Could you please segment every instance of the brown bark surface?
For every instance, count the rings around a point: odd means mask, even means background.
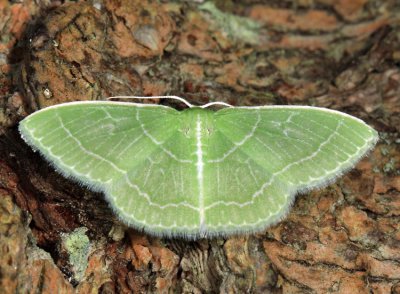
[[[326,0],[242,1],[217,1],[213,4],[199,1],[170,2],[114,0],[87,2],[32,1],[12,2],[0,0],[0,293],[315,293],[400,293],[400,3],[396,0]],[[381,139],[374,151],[350,172],[327,188],[298,196],[288,218],[257,235],[187,241],[155,238],[126,227],[113,214],[101,194],[92,192],[62,177],[20,139],[16,126],[19,120],[37,109],[67,101],[103,99],[115,95],[181,95],[195,105],[212,101],[224,101],[234,105],[294,104],[321,106],[339,110],[361,118],[380,132]],[[180,103],[156,100],[178,108],[184,107]],[[78,241],[71,247],[68,242],[74,235]]]

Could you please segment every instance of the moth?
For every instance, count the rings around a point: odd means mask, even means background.
[[[359,119],[344,113],[323,108],[303,106],[279,106],[233,107],[223,103],[211,103],[200,107],[191,105],[181,98],[172,96],[160,98],[175,98],[187,104],[188,108],[181,111],[162,105],[107,101],[93,101],[65,103],[45,108],[26,117],[19,125],[19,130],[24,140],[34,149],[39,151],[60,173],[81,183],[93,190],[102,192],[119,218],[128,225],[155,235],[193,239],[262,231],[286,217],[297,193],[327,185],[355,165],[377,142],[379,133]],[[220,104],[227,107],[214,111],[208,107],[214,104]]]

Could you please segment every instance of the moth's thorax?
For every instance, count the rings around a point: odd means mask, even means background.
[[[215,125],[214,124],[214,111],[208,109],[204,109],[199,107],[194,107],[185,110],[180,113],[181,117],[181,123],[179,127],[182,132],[184,132],[187,137],[194,138],[200,135],[203,137],[209,136],[213,133]]]

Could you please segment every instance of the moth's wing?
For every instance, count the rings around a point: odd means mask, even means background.
[[[142,158],[154,150],[155,146],[147,145],[145,140],[141,140],[144,136],[141,126],[136,117],[138,110],[143,108],[147,115],[154,119],[154,124],[163,125],[160,121],[165,122],[164,126],[174,119],[174,110],[169,108],[155,107],[139,107],[126,103],[104,102],[79,102],[61,104],[38,111],[24,119],[19,126],[20,132],[25,141],[35,149],[40,151],[62,174],[76,179],[95,188],[101,189],[103,185],[119,177],[137,164],[137,157]],[[162,134],[167,137],[170,133],[171,129],[164,127]]]
[[[38,150],[65,176],[71,177],[92,188],[105,193],[109,202],[122,220],[136,227],[161,235],[170,235],[174,232],[185,234],[192,230],[198,229],[199,218],[197,197],[191,197],[196,193],[195,176],[195,166],[192,160],[193,155],[179,127],[179,112],[169,107],[112,102],[82,102],[58,105],[37,112],[22,121],[19,128],[22,135],[29,145]]]
[[[180,116],[181,112],[177,112],[173,121],[161,121],[156,125],[152,118],[140,110],[137,117],[142,124],[143,136],[146,141],[146,148],[153,148],[152,152],[140,157],[142,159],[126,175],[112,185],[106,193],[124,221],[136,227],[154,235],[165,236],[178,236],[193,238],[199,235],[200,228],[199,189],[197,178],[196,158],[195,149],[195,139],[187,135],[185,131],[187,124]],[[166,127],[169,135],[165,137]]]
[[[206,217],[210,230],[221,231],[257,231],[277,221],[286,214],[296,192],[326,185],[352,166],[369,150],[375,145],[378,137],[377,132],[360,120],[342,113],[321,108],[305,107],[276,107],[242,108],[222,109],[215,114],[215,135],[210,138],[211,149],[207,164],[207,176],[212,184],[206,194],[215,196],[207,198],[206,209]]]

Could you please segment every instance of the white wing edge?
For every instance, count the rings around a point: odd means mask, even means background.
[[[351,118],[364,124],[366,124],[364,121],[356,117],[346,113],[340,111],[322,107],[309,106],[299,105],[267,105],[263,106],[239,106],[233,107],[233,108],[238,109],[256,109],[254,110],[261,109],[304,109],[319,110],[319,111],[331,113],[343,116],[344,117]],[[223,109],[216,111],[218,112],[222,112],[232,108],[224,108],[226,109]]]
[[[157,104],[152,104],[134,103],[130,102],[110,101],[97,100],[95,101],[77,101],[62,103],[46,107],[36,111],[31,114],[32,115],[33,115],[44,112],[48,110],[77,105],[87,105],[85,104],[94,105],[115,105],[128,106],[141,107],[143,108],[147,107],[164,108],[174,110],[178,112],[177,110],[171,107],[163,105]],[[25,118],[25,119],[29,118],[30,115]]]
[[[225,110],[234,108],[235,109],[301,109],[313,109],[331,113],[354,119],[365,124],[363,120],[346,113],[322,107],[307,106],[299,105],[276,105],[254,106],[233,106],[224,102],[211,102],[201,106],[194,106],[181,97],[175,96],[151,96],[147,97],[143,96],[117,96],[113,97],[108,98],[129,97],[141,99],[163,98],[167,98],[176,99],[183,102],[191,108],[194,107],[205,108],[209,106],[215,105],[219,105],[229,107],[215,111],[218,112],[222,112]],[[108,101],[106,100],[97,100],[93,101],[76,101],[63,103],[50,106],[46,107],[33,113],[39,113],[50,109],[57,108],[74,105],[93,104],[134,106],[137,107],[158,107],[175,110],[174,108],[167,106],[159,104],[133,103],[135,102]]]

